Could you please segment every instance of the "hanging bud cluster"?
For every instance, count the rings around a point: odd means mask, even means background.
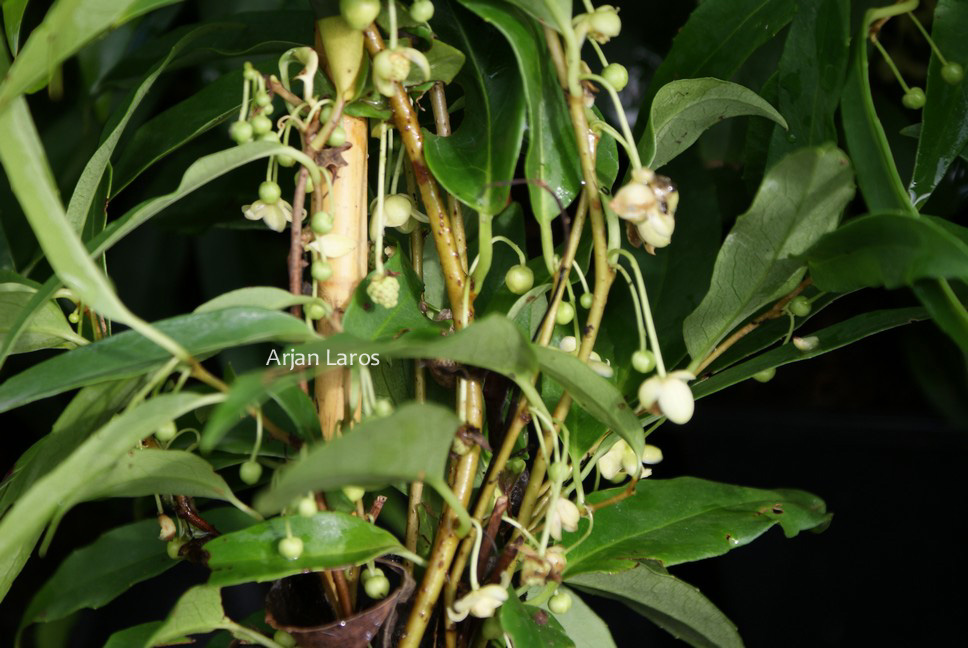
[[[649,169],[641,168],[633,171],[631,181],[620,189],[609,204],[610,208],[630,225],[630,235],[634,232],[637,239],[646,245],[646,249],[652,254],[656,248],[669,246],[675,227],[675,214],[678,206],[679,196],[676,186],[669,178],[657,175]]]

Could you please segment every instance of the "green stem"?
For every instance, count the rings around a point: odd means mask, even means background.
[[[915,24],[924,37],[925,38],[943,66],[948,64],[948,62],[936,44],[919,19],[912,12],[908,12],[907,15]]]
[[[642,165],[637,149],[632,145],[635,141],[624,110],[617,92],[613,86],[600,75],[588,74],[584,74],[580,76],[580,80],[590,80],[595,82],[607,90],[612,101],[622,129],[629,153],[631,162],[635,170],[640,169]]]
[[[898,82],[902,87],[906,93],[910,92],[910,88],[903,78],[892,58],[880,42],[876,39],[872,39],[875,46],[879,51]]]
[[[639,267],[633,255],[627,251],[622,249],[609,250],[609,256],[618,255],[624,256],[630,263],[635,276],[639,291],[642,309],[654,354],[656,358],[657,372],[659,376],[665,376],[666,372],[650,306],[647,295],[644,281]]]

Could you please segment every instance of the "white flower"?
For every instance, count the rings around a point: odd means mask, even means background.
[[[684,424],[690,420],[694,412],[694,397],[688,385],[688,380],[692,380],[696,377],[686,371],[675,371],[663,376],[657,375],[647,379],[641,384],[638,394],[641,406],[650,411],[656,404],[660,413],[673,423]]]
[[[639,236],[645,244],[654,248],[669,246],[675,227],[675,216],[679,199],[678,191],[672,181],[663,176],[657,176],[650,169],[642,168],[633,172],[632,180],[618,191],[608,206],[621,218],[628,221],[635,226]]]
[[[243,205],[242,210],[245,218],[249,220],[263,220],[268,227],[277,232],[282,232],[285,228],[287,223],[292,221],[292,206],[287,202],[281,199],[274,203],[268,204],[261,200],[257,200],[250,205]]]
[[[642,463],[652,465],[660,463],[663,459],[663,454],[660,448],[654,445],[646,444],[644,447],[641,459]]]
[[[621,481],[628,474],[639,474],[639,461],[631,447],[623,439],[619,439],[612,446],[598,461],[597,466],[603,477],[611,481]]]
[[[658,203],[655,193],[648,184],[639,182],[633,179],[632,181],[620,188],[609,204],[610,208],[622,218],[636,224],[644,222],[651,211],[655,209]]]
[[[311,242],[306,245],[306,247],[313,250],[319,254],[322,258],[327,259],[339,258],[349,253],[357,247],[356,242],[351,238],[347,236],[338,234],[327,234],[323,236],[318,236]]]
[[[447,611],[449,618],[456,623],[463,620],[470,614],[478,618],[487,618],[493,616],[494,612],[508,599],[508,591],[503,585],[491,584],[472,591],[454,603],[453,608]]]
[[[659,209],[655,208],[650,210],[644,221],[636,225],[636,230],[639,236],[645,244],[650,245],[655,248],[661,248],[669,245],[675,228],[675,221],[673,215],[662,213]]]
[[[581,516],[577,506],[568,499],[559,497],[549,511],[546,522],[549,526],[550,535],[556,540],[561,540],[562,530],[572,532],[577,530],[579,521]]]
[[[816,336],[803,337],[805,338],[795,337],[792,340],[793,345],[801,352],[808,352],[816,349],[819,344],[819,338]]]
[[[592,351],[587,362],[588,366],[597,374],[605,378],[610,378],[613,376],[614,372],[608,360],[603,360],[597,352]]]
[[[577,340],[575,336],[564,336],[559,342],[558,346],[560,350],[569,353],[573,353],[577,350],[578,346]]]

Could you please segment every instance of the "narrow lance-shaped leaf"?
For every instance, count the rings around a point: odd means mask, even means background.
[[[528,146],[525,162],[525,170],[527,178],[544,182],[547,187],[532,183],[528,188],[533,213],[539,220],[550,221],[559,215],[560,209],[555,197],[565,206],[569,205],[577,194],[580,184],[577,149],[565,99],[539,26],[520,11],[495,0],[461,0],[462,4],[498,29],[507,40],[514,52],[521,74],[528,111]]]
[[[507,0],[511,4],[517,6],[545,25],[558,31],[568,28],[571,22],[572,10],[572,0]]]
[[[674,81],[662,87],[656,95],[650,109],[650,116],[646,130],[637,143],[643,165],[655,169],[661,168],[693,144],[704,131],[728,118],[749,115],[768,118],[786,129],[787,124],[783,117],[766,101],[754,92],[740,85],[712,78],[699,78]]]
[[[296,295],[286,290],[270,286],[259,286],[242,288],[224,293],[198,306],[193,312],[198,313],[212,312],[235,307],[252,307],[270,310],[284,310],[296,305],[304,305],[314,303],[322,303],[321,299],[306,295]]]
[[[592,571],[618,571],[633,567],[638,560],[655,560],[667,566],[714,557],[751,542],[775,525],[780,525],[787,537],[792,537],[801,531],[823,527],[830,519],[823,501],[811,494],[794,490],[764,490],[719,483],[688,477],[666,480],[645,479],[638,482],[634,495],[597,511],[592,532],[584,541],[577,543],[587,528],[587,521],[583,521],[578,531],[565,538],[565,544],[573,544],[569,552],[565,578]],[[601,502],[622,492],[619,488],[594,492],[587,497],[590,503]]]
[[[435,22],[445,39],[462,49],[467,57],[465,64],[456,79],[464,91],[464,117],[458,129],[448,137],[439,137],[424,129],[426,163],[435,177],[447,191],[469,206],[489,216],[500,213],[507,201],[522,141],[525,123],[524,95],[512,54],[492,28],[472,23],[468,11],[449,0],[437,4],[440,20]]]
[[[734,624],[710,601],[697,588],[674,577],[659,565],[646,561],[633,569],[614,574],[604,573],[586,573],[568,579],[569,584],[589,593],[621,602],[668,631],[675,637],[697,648],[742,648],[743,643]]]
[[[567,637],[573,641],[576,648],[617,648],[608,626],[581,598],[577,593],[561,585],[557,591],[567,593],[571,596],[572,602],[571,608],[564,614],[554,614],[554,618],[561,626]]]
[[[222,606],[220,588],[210,584],[194,586],[183,594],[165,620],[154,632],[144,646],[160,646],[176,642],[188,635],[206,633],[218,629],[230,627],[231,622],[225,614]]]
[[[717,256],[709,291],[698,307],[684,322],[684,335],[686,346],[695,364],[702,360],[730,331],[759,309],[793,289],[805,270],[805,262],[798,257],[807,250],[824,234],[834,229],[844,208],[854,194],[851,168],[847,157],[833,146],[801,150],[786,157],[767,173],[748,212],[739,217]]]
[[[30,324],[11,349],[11,353],[21,353],[50,348],[73,348],[87,343],[86,339],[76,333],[70,325],[59,305],[53,301],[47,301],[31,320]],[[0,336],[6,336],[21,311],[31,300],[38,288],[37,284],[16,275],[0,272]]]
[[[27,3],[27,0],[3,0],[2,5],[2,12],[3,22],[5,29],[6,41],[15,57],[19,50],[19,39],[22,22]]]

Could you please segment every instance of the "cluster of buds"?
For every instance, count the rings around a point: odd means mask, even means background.
[[[251,63],[245,62],[243,74],[244,90],[243,94],[244,98],[242,109],[239,119],[232,124],[229,131],[230,137],[238,144],[249,142],[255,139],[273,141],[278,141],[278,136],[273,130],[273,123],[269,116],[273,111],[272,99],[266,89],[265,80],[261,73],[253,67]],[[247,100],[251,91],[254,91],[251,103]]]
[[[675,214],[678,206],[679,196],[675,185],[669,178],[657,175],[649,169],[641,168],[633,171],[631,181],[619,189],[608,206],[621,218],[630,224],[630,237],[645,243],[647,252],[654,254],[654,249],[669,246],[675,227]]]
[[[524,555],[522,562],[520,581],[522,585],[532,587],[543,586],[547,581],[561,582],[567,562],[565,551],[562,545],[554,545],[547,548],[543,557],[530,548],[521,548]]]
[[[388,309],[392,309],[398,304],[400,288],[399,283],[396,277],[389,274],[384,273],[372,275],[366,289],[367,294],[374,303]]]

